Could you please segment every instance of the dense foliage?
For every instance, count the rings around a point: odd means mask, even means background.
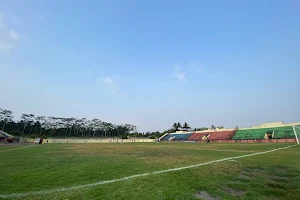
[[[13,112],[9,110],[0,108],[0,129],[9,133],[13,135],[37,137],[41,136],[46,137],[116,137],[127,138],[128,136],[133,137],[145,137],[158,138],[166,133],[170,133],[178,131],[200,131],[209,129],[205,127],[192,129],[187,122],[183,123],[183,127],[179,122],[173,124],[171,128],[161,133],[159,131],[142,133],[138,132],[136,126],[128,124],[124,124],[118,125],[107,122],[102,121],[99,119],[91,119],[91,120],[84,118],[79,119],[74,117],[68,118],[56,117],[36,116],[33,114],[22,114],[19,120],[15,121],[13,119]],[[215,129],[215,125],[212,125],[212,129]],[[216,128],[223,128],[222,126]]]
[[[89,120],[85,118],[79,119],[73,117],[71,118],[54,117],[36,116],[32,114],[22,114],[19,121],[13,121],[13,112],[9,110],[3,109],[0,108],[0,129],[14,135],[27,136],[46,136],[55,137],[59,136],[68,137],[106,137],[127,136],[128,134],[132,134],[136,132],[136,126],[128,124],[124,124],[118,125],[96,119]]]

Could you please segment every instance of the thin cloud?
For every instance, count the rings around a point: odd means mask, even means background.
[[[7,30],[5,25],[2,21],[1,16],[0,17],[0,30],[5,31]]]
[[[177,65],[175,67],[175,77],[180,81],[184,81],[185,79],[185,72],[184,74],[181,70],[181,66]]]
[[[20,39],[20,35],[16,31],[9,29],[5,22],[4,23],[4,18],[2,13],[0,13],[0,53],[5,54],[9,53],[14,47],[15,43]]]
[[[112,86],[113,80],[112,79],[108,77],[109,78],[105,78],[104,80],[104,84],[111,86]]]
[[[111,92],[114,94],[119,94],[118,80],[117,82],[116,78],[110,77],[108,77],[103,80],[104,85],[106,85],[109,89],[110,87]]]
[[[175,68],[174,71],[175,69],[174,75],[179,81],[183,81],[187,80],[186,74],[187,75],[189,73],[199,73],[203,72],[204,67],[202,65],[195,61],[191,61],[187,63],[182,65],[176,64],[174,68]]]
[[[13,50],[13,46],[11,44],[7,43],[4,41],[0,40],[0,54],[1,52],[4,53],[8,53],[12,48]]]
[[[10,30],[9,33],[10,37],[14,40],[16,41],[20,39],[20,37],[18,33],[12,30]]]
[[[204,68],[203,66],[196,61],[192,60],[194,61],[190,61],[188,65],[189,68],[196,72],[203,72]]]

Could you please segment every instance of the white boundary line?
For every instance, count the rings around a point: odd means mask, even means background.
[[[176,168],[172,168],[170,169],[153,172],[138,174],[130,176],[117,179],[102,181],[97,182],[89,184],[80,185],[71,187],[54,189],[50,190],[46,190],[36,191],[24,193],[1,194],[0,193],[0,198],[4,198],[21,197],[33,195],[41,195],[45,194],[61,192],[73,190],[78,189],[87,188],[100,185],[122,181],[131,179],[139,177],[143,177],[151,175],[159,174],[187,169],[215,163],[236,159],[253,156],[257,155],[264,154],[280,150],[289,148],[297,145],[292,145],[284,147],[261,152],[250,154],[245,155],[226,158],[207,162],[188,166]]]
[[[298,146],[299,145],[299,141],[295,128],[295,126],[293,126],[293,129]]]
[[[32,147],[36,147],[38,145],[28,145],[30,146],[26,146],[21,148],[7,149],[7,150],[0,151],[0,153],[5,152],[7,152],[17,150],[24,149]]]
[[[251,150],[252,151],[245,151],[235,150],[221,149],[201,149],[202,152],[202,150],[206,150],[211,151],[209,150],[213,151],[217,151],[228,152],[244,152],[246,153],[249,152],[247,153],[252,152],[256,152]]]
[[[234,162],[238,162],[240,161],[233,160],[229,160],[228,161]]]

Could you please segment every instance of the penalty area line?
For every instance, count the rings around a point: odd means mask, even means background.
[[[260,152],[238,156],[230,157],[216,160],[198,164],[175,168],[153,172],[138,174],[130,176],[117,179],[102,181],[97,182],[89,184],[80,185],[71,187],[65,187],[56,189],[36,191],[23,193],[2,194],[0,194],[0,198],[6,198],[21,197],[33,195],[41,195],[53,193],[62,192],[78,189],[87,188],[95,186],[107,184],[116,182],[123,181],[140,177],[142,177],[169,172],[177,171],[197,167],[214,163],[216,163],[230,160],[237,159],[254,156],[269,153],[280,150],[286,149],[297,145],[290,145],[288,146],[274,149],[262,152]]]

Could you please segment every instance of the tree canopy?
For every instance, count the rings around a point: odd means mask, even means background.
[[[128,136],[133,137],[152,137],[158,138],[166,133],[170,133],[182,130],[183,131],[199,131],[208,130],[208,127],[196,128],[192,129],[188,123],[184,122],[182,126],[180,122],[175,122],[170,129],[166,130],[161,133],[159,131],[142,133],[137,131],[137,127],[133,125],[129,124],[114,124],[109,122],[105,122],[101,120],[96,118],[92,119],[82,118],[69,117],[65,118],[63,117],[45,116],[36,116],[33,114],[22,114],[19,120],[13,121],[13,112],[6,109],[0,108],[0,128],[4,131],[8,132],[13,135],[26,136],[68,137],[118,137],[127,138]],[[217,128],[212,124],[211,129]],[[222,130],[223,126],[216,127]]]
[[[9,132],[14,135],[29,135],[57,137],[57,136],[72,137],[113,137],[133,134],[136,133],[136,126],[129,124],[114,124],[107,122],[102,121],[99,119],[91,119],[70,117],[68,118],[49,116],[50,117],[42,116],[36,116],[33,114],[22,114],[19,121],[13,121],[12,111],[0,108],[0,128],[4,131]]]

